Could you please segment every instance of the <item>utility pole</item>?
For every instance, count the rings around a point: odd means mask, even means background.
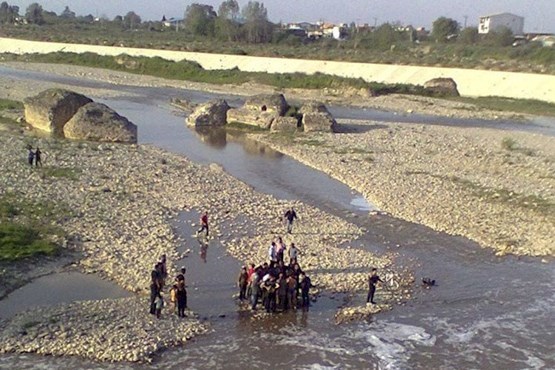
[[[467,28],[467,23],[468,15],[464,15],[464,28]]]
[[[376,28],[377,24],[377,17],[373,17],[374,21],[374,28]]]

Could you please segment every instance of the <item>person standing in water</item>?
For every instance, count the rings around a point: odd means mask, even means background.
[[[202,232],[205,231],[205,236],[208,237],[209,233],[208,217],[208,213],[206,210],[202,215],[200,219],[201,227],[197,232],[197,235]]]
[[[376,289],[376,284],[379,282],[383,282],[377,274],[377,269],[372,267],[372,271],[368,279],[369,283],[369,291],[367,297],[367,303],[376,304],[376,302],[374,302],[374,296]]]
[[[293,221],[296,219],[298,219],[297,215],[293,207],[290,208],[290,209],[285,212],[284,217],[287,223],[287,230],[286,228],[287,233],[291,234],[292,233]]]

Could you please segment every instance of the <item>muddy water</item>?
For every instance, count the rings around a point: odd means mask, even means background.
[[[543,263],[536,259],[506,257],[498,258],[464,238],[453,237],[385,216],[367,216],[365,204],[359,205],[360,198],[332,180],[266,148],[220,133],[211,138],[191,131],[183,127],[183,119],[168,112],[164,97],[165,91],[144,89],[144,100],[111,100],[109,105],[139,125],[140,139],[175,152],[182,153],[195,161],[220,163],[228,172],[264,192],[288,199],[300,199],[347,218],[369,230],[360,241],[360,246],[377,252],[394,251],[398,253],[398,264],[410,267],[418,278],[431,277],[438,281],[438,286],[428,290],[415,285],[415,300],[376,317],[373,322],[334,326],[332,316],[341,299],[319,299],[308,311],[255,320],[239,310],[233,297],[238,262],[229,257],[216,241],[209,241],[204,254],[202,245],[192,235],[190,220],[196,220],[196,214],[183,214],[176,224],[176,233],[183,239],[184,249],[192,249],[182,263],[188,268],[189,305],[213,323],[213,333],[199,337],[185,347],[166,352],[153,365],[99,364],[72,358],[55,358],[21,355],[0,357],[0,367],[25,368],[125,369],[130,368],[169,368],[230,369],[250,367],[315,369],[374,368],[396,369],[419,368],[482,368],[529,369],[554,368],[555,318],[554,262]],[[351,109],[352,116],[367,115]]]

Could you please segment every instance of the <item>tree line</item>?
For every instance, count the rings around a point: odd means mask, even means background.
[[[213,6],[194,2],[185,9],[183,22],[174,26],[195,37],[219,39],[223,41],[255,43],[284,42],[294,46],[307,41],[305,38],[289,34],[268,20],[268,13],[263,3],[251,1],[241,8],[236,0],[224,0],[216,11]],[[360,30],[353,22],[347,31],[350,39],[349,46],[355,49],[360,48],[387,50],[406,44],[425,41],[433,41],[437,43],[450,43],[455,42],[467,45],[480,44],[494,46],[510,46],[514,39],[510,29],[502,29],[487,35],[479,35],[476,27],[461,28],[458,22],[449,18],[441,17],[434,21],[431,34],[419,34],[412,28],[404,28],[397,24],[385,23],[376,28]],[[44,10],[38,3],[33,3],[28,6],[23,17],[19,15],[20,10],[18,6],[13,6],[4,1],[0,5],[0,24],[23,22],[36,25],[67,23],[93,23],[96,19],[92,15],[78,16],[68,6],[58,15],[54,12]],[[122,16],[118,15],[111,20],[104,17],[96,20],[104,25],[108,25],[126,30],[143,29],[154,31],[162,31],[165,20],[144,22],[133,10]]]

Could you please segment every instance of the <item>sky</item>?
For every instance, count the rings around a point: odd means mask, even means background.
[[[398,21],[402,24],[430,29],[434,20],[442,16],[457,20],[463,26],[477,26],[479,16],[508,12],[525,17],[524,32],[548,32],[555,33],[555,0],[294,0],[259,0],[268,10],[269,19],[274,22],[323,21],[337,23],[367,23],[371,25]],[[20,13],[24,14],[26,8],[30,3],[37,2],[46,10],[54,11],[59,14],[67,6],[79,15],[106,16],[111,19],[117,15],[125,15],[129,10],[139,14],[143,20],[160,20],[162,16],[182,18],[187,5],[198,3],[213,5],[216,10],[223,0],[54,0],[5,0],[11,5],[20,6]],[[242,7],[249,0],[237,0]]]

